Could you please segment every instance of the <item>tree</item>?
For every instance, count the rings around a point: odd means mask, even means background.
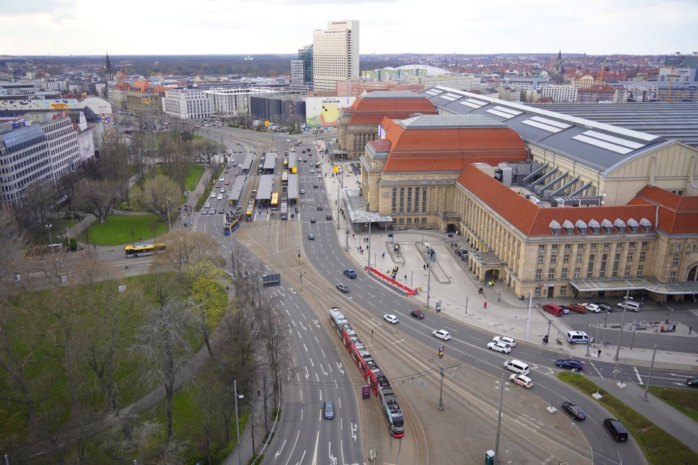
[[[158,270],[163,271],[174,271],[183,272],[187,265],[193,266],[200,261],[208,261],[214,265],[220,267],[225,265],[225,259],[219,253],[220,244],[211,235],[197,231],[186,231],[180,230],[169,233],[164,239],[167,243],[167,249],[155,256],[153,262],[153,267]]]
[[[192,305],[189,309],[196,314],[199,330],[202,335],[210,357],[214,358],[210,340],[210,335],[226,309],[227,297],[225,293],[221,292],[220,279],[225,276],[221,269],[216,267],[209,261],[203,260],[190,265],[185,268],[190,285]]]
[[[201,139],[194,141],[194,150],[198,155],[198,159],[201,163],[210,164],[214,156],[219,153],[219,145],[214,141],[210,139]]]
[[[186,308],[186,303],[180,300],[170,300],[150,310],[147,323],[138,328],[138,342],[134,348],[144,357],[144,379],[147,384],[153,387],[159,384],[164,387],[166,398],[167,426],[167,443],[171,442],[173,438],[173,400],[175,388],[176,377],[185,375],[187,363],[191,358],[191,348],[187,340],[187,332],[191,329],[192,315]]]
[[[76,193],[76,205],[81,209],[93,213],[103,224],[106,220],[112,207],[120,200],[121,196],[117,185],[110,181],[106,180],[101,181],[90,179],[84,179],[78,186]]]
[[[0,274],[0,295],[9,295],[17,287],[16,278],[21,279],[21,269],[25,262],[22,257],[27,247],[26,240],[17,222],[15,215],[7,204],[2,204],[0,207],[0,268],[2,271]]]
[[[280,372],[289,367],[290,354],[288,346],[288,342],[285,319],[278,309],[278,302],[275,298],[263,296],[257,309],[256,320],[259,327],[259,334],[266,348],[267,360],[267,364],[271,372],[274,379],[274,406],[277,407],[282,394]]]
[[[160,221],[168,221],[168,210],[179,203],[180,194],[180,190],[176,184],[168,177],[163,175],[158,175],[146,180],[143,186],[140,204],[145,210],[157,216]]]

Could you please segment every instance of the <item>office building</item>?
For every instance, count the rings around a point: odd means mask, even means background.
[[[351,20],[329,22],[326,30],[315,30],[313,36],[313,82],[315,90],[320,91],[335,92],[335,82],[357,79],[359,75],[359,21]]]
[[[174,90],[169,90],[165,92],[164,103],[164,112],[166,115],[181,119],[201,119],[210,117],[212,115],[210,102],[207,95],[203,90],[191,89],[178,89]]]
[[[313,45],[308,45],[298,50],[298,60],[302,61],[303,65],[303,84],[310,87],[312,90],[313,82]]]

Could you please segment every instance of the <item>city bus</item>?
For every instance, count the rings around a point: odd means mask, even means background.
[[[277,192],[273,192],[271,198],[271,202],[270,204],[272,208],[276,208],[278,204],[278,194]]]
[[[132,258],[136,257],[153,255],[153,253],[166,249],[166,244],[159,242],[155,242],[152,244],[146,244],[142,245],[134,246],[129,245],[124,247],[126,257]]]
[[[288,207],[287,202],[282,202],[281,204],[280,215],[280,219],[283,220],[287,220],[287,215]]]
[[[246,220],[249,221],[253,221],[254,217],[254,212],[256,196],[257,191],[253,190],[250,197],[250,200],[247,207],[246,212]]]
[[[282,184],[284,184],[284,185],[288,183],[288,171],[286,170],[284,170],[282,174]]]
[[[240,224],[241,216],[236,216],[231,222],[224,225],[224,235],[231,235],[231,233],[238,229]]]

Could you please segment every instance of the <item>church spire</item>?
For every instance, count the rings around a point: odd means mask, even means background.
[[[105,82],[104,95],[107,100],[108,98],[108,86],[111,81],[112,83],[114,78],[108,53],[109,52],[106,52],[105,75]]]

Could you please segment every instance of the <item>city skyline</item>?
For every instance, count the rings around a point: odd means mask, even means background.
[[[362,54],[383,53],[487,54],[498,53],[551,53],[560,50],[564,53],[649,55],[690,54],[696,48],[691,38],[692,27],[698,20],[698,1],[675,0],[659,3],[642,0],[589,1],[584,4],[561,4],[548,0],[531,0],[523,4],[513,0],[500,1],[495,8],[486,4],[463,4],[454,0],[442,1],[437,8],[412,0],[376,0],[370,1],[342,0],[335,2],[320,0],[269,0],[262,2],[251,0],[205,0],[192,7],[186,3],[157,0],[147,3],[147,10],[131,1],[121,2],[118,8],[77,0],[68,3],[61,0],[6,3],[0,18],[0,40],[5,46],[0,53],[10,55],[100,55],[107,51],[113,55],[295,54],[299,48],[312,43],[314,30],[323,29],[328,21],[353,19],[361,22],[361,50]]]

